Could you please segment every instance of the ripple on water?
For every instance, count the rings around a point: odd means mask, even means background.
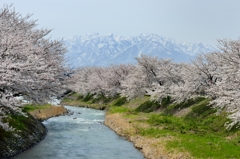
[[[95,110],[87,108],[74,107],[66,106],[66,108],[74,112],[73,115],[65,116],[55,117],[43,122],[48,129],[48,134],[43,141],[33,148],[14,158],[17,159],[71,159],[106,159],[104,158],[113,159],[144,159],[143,155],[136,149],[134,148],[133,144],[121,138],[103,124],[104,120],[105,112],[103,111]]]

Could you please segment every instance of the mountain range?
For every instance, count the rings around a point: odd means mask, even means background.
[[[64,55],[67,60],[67,64],[72,67],[97,66],[107,66],[113,64],[130,63],[134,63],[136,62],[135,58],[143,54],[154,56],[156,56],[159,58],[165,58],[172,59],[176,62],[189,62],[191,58],[195,56],[200,53],[205,53],[214,51],[217,49],[209,45],[201,43],[191,43],[181,42],[155,34],[148,34],[144,33],[137,36],[125,37],[111,34],[101,35],[97,33],[92,34],[88,34],[84,36],[76,36],[68,38],[63,39],[64,43],[68,50],[68,52]]]

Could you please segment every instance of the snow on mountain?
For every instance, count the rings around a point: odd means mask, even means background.
[[[147,34],[145,33],[138,36],[130,37],[124,37],[111,34],[104,35],[100,35],[97,33],[92,34],[88,34],[84,36],[76,36],[69,38],[63,39],[68,51],[65,56],[68,61],[68,63],[71,67],[90,66],[106,66],[112,64],[128,63],[132,63],[136,62],[135,58],[140,56],[141,54],[145,54],[161,58],[165,58],[172,59],[177,62],[189,62],[196,54],[201,53],[211,52],[217,49],[213,47],[202,43],[190,43],[180,42],[154,34]]]

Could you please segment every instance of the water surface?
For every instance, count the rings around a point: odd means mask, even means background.
[[[63,116],[51,118],[44,122],[44,123],[48,130],[48,134],[44,140],[34,147],[26,151],[22,154],[13,159],[144,159],[143,155],[136,149],[134,147],[132,143],[128,141],[121,138],[111,130],[103,124],[104,120],[105,112],[103,111],[86,108],[74,107],[66,106],[66,108],[74,112],[71,116]]]

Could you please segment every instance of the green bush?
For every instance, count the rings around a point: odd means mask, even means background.
[[[85,97],[83,95],[77,95],[77,100],[81,100]]]
[[[162,99],[161,104],[163,107],[167,107],[168,105],[172,103],[171,98],[172,97],[168,96],[167,97]]]
[[[145,112],[146,113],[151,112],[155,110],[156,110],[161,107],[161,104],[159,102],[153,101],[147,101],[143,103],[141,105],[135,109],[135,111],[140,112]]]
[[[98,102],[103,101],[103,104],[105,100],[106,102],[107,98],[102,94],[95,96],[92,100],[91,102],[94,103],[100,103]]]
[[[120,106],[124,105],[127,101],[127,97],[120,97],[122,98],[118,98],[113,104],[115,106]]]
[[[94,97],[93,98],[91,102],[94,103],[102,103],[106,104],[110,102],[115,99],[120,98],[119,95],[116,95],[112,97],[107,97],[103,94],[99,94],[101,95],[98,95]]]
[[[165,108],[169,105],[170,105],[172,101],[171,102],[171,97],[169,96],[165,97],[167,98],[163,98],[161,102],[155,101],[147,101],[143,103],[137,108],[135,110],[138,112],[143,112],[147,113],[155,111],[161,108]]]
[[[88,93],[83,99],[84,102],[87,102],[93,99],[94,94],[92,94]]]
[[[172,115],[181,109],[189,107],[196,104],[200,103],[205,100],[207,100],[203,97],[197,97],[199,98],[191,99],[190,99],[186,101],[179,103],[175,103],[170,105],[170,103],[168,103],[168,105],[166,109],[165,109],[163,113],[167,115]]]

